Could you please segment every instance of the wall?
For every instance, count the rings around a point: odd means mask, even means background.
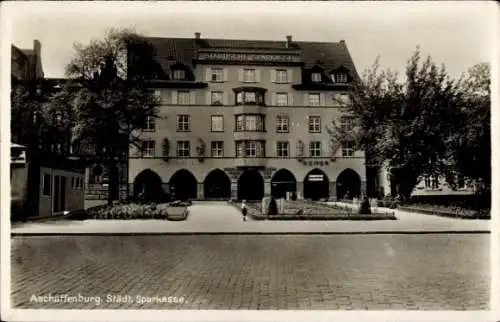
[[[362,190],[365,191],[366,179],[365,158],[364,151],[356,151],[354,157],[342,157],[341,149],[334,151],[335,160],[331,161],[332,153],[331,142],[325,127],[331,127],[333,119],[339,124],[340,118],[346,111],[333,96],[346,91],[297,91],[292,88],[292,84],[299,84],[302,80],[300,67],[285,68],[273,66],[246,66],[242,65],[218,66],[199,65],[195,72],[197,80],[207,82],[208,88],[191,90],[190,105],[177,105],[175,99],[175,89],[158,89],[162,103],[154,132],[145,132],[141,135],[142,140],[155,140],[155,158],[142,158],[136,149],[131,149],[128,182],[133,183],[137,175],[147,168],[159,174],[163,182],[167,183],[175,172],[183,168],[191,171],[200,185],[211,170],[235,167],[235,115],[244,112],[265,113],[265,132],[240,132],[237,136],[244,136],[249,139],[261,139],[266,141],[266,159],[260,163],[269,168],[288,169],[293,173],[298,183],[302,182],[309,171],[317,167],[325,172],[330,182],[330,194],[335,195],[335,180],[344,169],[351,168],[357,172],[362,182]],[[232,88],[251,86],[267,88],[265,99],[266,106],[235,106],[235,95]],[[224,158],[206,158],[201,162],[197,160],[196,147],[200,138],[206,144],[206,156],[210,156],[210,141],[224,141]],[[297,161],[297,144],[300,139],[305,145],[305,154],[308,155],[308,141],[322,141],[322,158],[304,158],[307,164]],[[176,159],[176,144],[177,140],[191,140],[191,159]],[[239,71],[244,68],[259,69],[258,83],[245,83],[239,81]],[[290,82],[282,85],[271,81],[271,72],[275,69],[289,69]],[[190,114],[191,129],[189,132],[176,132],[177,114]],[[277,115],[288,115],[290,128],[288,133],[276,133],[276,119]],[[308,119],[313,114],[321,117],[322,133],[309,133]],[[289,141],[289,158],[276,158],[276,141]],[[225,70],[222,82],[211,82],[208,76],[207,68],[220,67]],[[224,132],[211,132],[211,115],[222,115],[224,119]],[[273,93],[289,92],[289,106],[273,106]],[[223,106],[210,106],[210,91],[224,91]],[[305,98],[309,92],[320,93],[320,106],[308,107]],[[169,140],[169,162],[162,160],[163,150],[162,145],[165,138]],[[328,165],[309,165],[311,161],[320,161],[326,161]]]
[[[74,172],[66,170],[57,169],[53,169],[45,167],[41,167],[40,172],[40,193],[39,216],[41,217],[54,215],[53,210],[53,203],[55,191],[54,179],[56,175],[62,176],[66,176],[66,187],[65,191],[66,201],[66,205],[65,210],[72,211],[70,210],[84,209],[85,192],[84,187],[84,177],[83,173]],[[51,192],[50,196],[45,196],[43,193],[43,186],[44,184],[43,179],[45,173],[50,175]],[[74,181],[72,179],[73,177],[80,178],[81,182],[80,186],[73,185]]]
[[[27,191],[27,169],[25,164],[11,164],[11,176],[10,180],[11,186],[11,211],[14,213],[11,213],[11,217],[17,217],[23,215],[23,206]]]

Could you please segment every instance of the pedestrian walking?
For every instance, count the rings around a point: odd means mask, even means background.
[[[243,216],[243,221],[247,221],[246,220],[247,213],[246,200],[243,200],[241,205],[241,209]]]

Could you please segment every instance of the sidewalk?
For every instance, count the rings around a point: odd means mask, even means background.
[[[55,235],[134,234],[363,234],[386,233],[452,233],[467,232],[488,233],[490,229],[490,220],[465,220],[404,212],[396,210],[395,214],[398,220],[364,221],[316,221],[255,221],[251,220],[243,221],[240,213],[233,207],[223,202],[219,203],[198,203],[190,206],[190,215],[186,221],[147,220],[91,220],[79,221],[59,220],[39,222],[17,223],[12,224],[11,235]],[[381,211],[395,211],[390,209],[380,208]]]

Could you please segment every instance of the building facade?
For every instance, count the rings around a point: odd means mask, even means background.
[[[344,40],[336,43],[294,42],[289,35],[285,41],[266,41],[203,39],[197,32],[193,39],[167,38],[147,38],[156,49],[156,59],[166,75],[161,79],[150,80],[149,84],[161,100],[158,118],[148,118],[141,135],[142,148],[130,150],[128,177],[131,193],[168,194],[175,199],[238,199],[257,200],[265,196],[286,197],[295,192],[298,198],[317,199],[331,199],[360,196],[366,191],[366,173],[364,152],[356,150],[354,143],[347,138],[342,142],[332,141],[328,130],[335,120],[337,125],[349,126],[352,118],[348,114],[349,94],[353,80],[358,76]]]

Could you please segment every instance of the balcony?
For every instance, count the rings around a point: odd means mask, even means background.
[[[263,157],[238,157],[234,159],[234,165],[237,167],[264,167],[267,163],[267,159]]]

